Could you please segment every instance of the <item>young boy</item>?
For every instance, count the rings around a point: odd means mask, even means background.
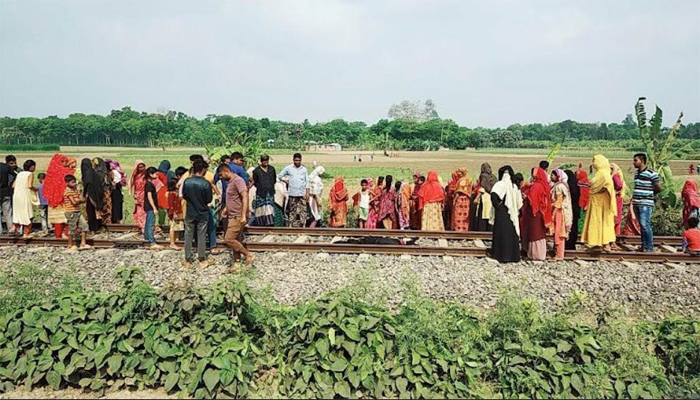
[[[698,229],[698,225],[699,221],[697,217],[689,217],[688,222],[689,228],[684,232],[683,237],[683,250],[686,251],[692,255],[700,255],[700,229]]]
[[[39,183],[37,187],[38,191],[38,195],[40,203],[41,220],[42,226],[42,231],[47,234],[49,230],[48,217],[48,203],[46,199],[43,194],[44,181],[46,177],[46,173],[38,173],[38,179]]]
[[[169,233],[170,239],[170,248],[177,250],[182,250],[176,243],[177,233],[184,231],[184,216],[182,204],[183,200],[179,197],[177,187],[178,179],[171,179],[168,183],[168,190],[166,194],[169,207],[168,210],[168,216],[170,220],[170,229]]]
[[[158,179],[157,172],[159,171],[154,167],[149,167],[146,172],[145,196],[144,209],[146,213],[146,220],[144,230],[144,237],[151,245],[150,249],[161,249],[163,246],[158,245],[154,236],[156,213],[158,211],[157,202],[157,192],[155,186],[154,181]]]
[[[86,202],[86,198],[82,196],[78,188],[77,182],[74,176],[69,174],[65,176],[66,188],[64,192],[64,196],[63,205],[70,232],[68,236],[68,245],[69,251],[74,251],[78,249],[73,242],[80,235],[80,249],[87,249],[91,247],[86,244],[86,232],[89,228],[87,223],[81,212],[81,205]]]
[[[373,191],[369,189],[369,185],[367,179],[361,179],[361,189],[353,198],[355,207],[358,207],[358,220],[359,228],[363,229],[366,228],[366,224],[369,213],[370,203],[374,196]]]

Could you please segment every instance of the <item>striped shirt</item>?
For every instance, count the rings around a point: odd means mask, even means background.
[[[80,191],[76,189],[66,188],[64,192],[64,199],[63,206],[65,212],[78,212],[81,210],[80,205],[82,198]]]
[[[638,206],[654,206],[655,195],[654,190],[655,185],[660,181],[659,175],[649,168],[645,168],[645,169],[636,173],[634,180],[634,188],[632,200],[633,205]]]

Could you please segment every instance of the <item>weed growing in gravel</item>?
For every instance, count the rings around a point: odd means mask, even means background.
[[[18,262],[13,265],[13,269],[6,272],[0,273],[0,309],[4,312],[10,312],[48,298],[82,290],[81,280],[73,276],[55,274],[51,268],[40,268],[35,264]]]

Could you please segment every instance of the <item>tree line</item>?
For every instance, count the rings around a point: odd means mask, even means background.
[[[440,118],[432,102],[426,101],[426,106],[407,101],[391,107],[388,119],[382,119],[372,125],[340,119],[312,124],[308,120],[298,123],[229,115],[208,115],[201,119],[176,111],[157,113],[140,112],[127,107],[113,111],[107,116],[76,113],[64,118],[53,116],[43,118],[27,117],[14,118],[4,117],[0,119],[0,139],[7,144],[111,145],[120,146],[158,146],[217,145],[226,134],[258,140],[266,147],[302,148],[311,142],[324,143],[338,143],[346,147],[365,149],[435,150],[441,147],[456,149],[489,147],[522,148],[547,147],[554,143],[565,142],[567,146],[588,147],[592,141],[612,147],[632,147],[640,145],[638,127],[631,113],[618,123],[583,123],[570,120],[549,124],[516,124],[503,128],[468,127],[459,125],[453,120]],[[685,142],[700,139],[700,122],[682,125],[677,137]]]

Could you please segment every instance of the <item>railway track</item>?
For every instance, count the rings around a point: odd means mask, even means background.
[[[469,240],[491,241],[492,236],[491,232],[478,232],[470,231],[466,232],[444,231],[385,230],[379,229],[339,228],[299,228],[277,227],[245,227],[245,234],[250,235],[294,235],[317,236],[338,236],[350,238],[363,237],[415,238],[424,239]],[[657,236],[653,238],[656,245],[680,246],[683,241],[682,237],[668,236]],[[137,231],[137,225],[115,224],[107,224],[108,231],[116,233],[125,233]],[[637,236],[623,236],[618,236],[619,243],[633,245],[641,245],[641,238]],[[40,224],[35,224],[35,230],[41,229]],[[169,229],[167,225],[161,227],[165,232]]]
[[[311,243],[295,242],[252,241],[245,243],[249,250],[257,252],[299,252],[322,253],[412,255],[419,256],[487,257],[489,249],[477,247],[459,247],[404,245],[327,243],[321,242]],[[603,260],[700,264],[700,258],[681,253],[651,253],[625,252],[610,252],[592,253],[580,251],[567,251],[565,258],[569,260],[599,261]],[[350,237],[351,231],[353,237],[363,236],[361,230],[358,234],[354,229],[344,230],[330,229],[309,229],[303,230],[287,228],[250,228],[251,234],[264,235],[298,234],[306,235],[306,231],[315,231],[320,230],[319,236]],[[22,246],[26,245],[67,247],[67,240],[52,238],[37,238],[25,239],[18,237],[5,237],[0,237],[0,245],[8,246]],[[121,248],[130,249],[147,248],[147,242],[140,240],[98,239],[88,239],[88,243],[96,248]],[[415,237],[420,235],[406,235],[406,231],[384,231],[382,235],[376,234],[377,231],[371,231],[375,236],[390,237]],[[464,233],[446,232],[453,239],[468,239],[474,237]],[[445,239],[445,237],[434,236],[439,232],[423,232],[423,237]],[[402,235],[392,235],[396,232]]]

